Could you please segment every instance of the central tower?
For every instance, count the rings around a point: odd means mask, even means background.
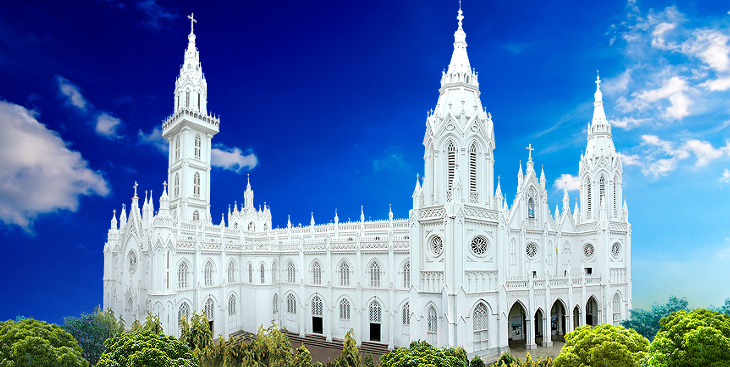
[[[191,31],[188,37],[189,43],[185,52],[184,63],[175,84],[174,101],[174,113],[163,122],[162,134],[169,144],[168,182],[170,182],[170,209],[174,217],[184,221],[198,221],[211,222],[211,217],[209,212],[210,200],[211,139],[219,130],[219,119],[210,115],[207,110],[207,85],[199,58],[199,53],[195,44],[196,37],[193,31],[193,25],[196,21],[192,14],[188,17],[191,21]]]

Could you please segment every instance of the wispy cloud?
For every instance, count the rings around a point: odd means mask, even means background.
[[[393,148],[391,148],[386,150],[384,157],[378,158],[373,160],[372,164],[373,172],[376,173],[383,170],[396,169],[400,169],[404,168],[408,166],[402,154],[398,152]]]
[[[161,152],[167,154],[169,149],[169,145],[166,139],[162,136],[162,132],[161,128],[157,125],[149,134],[142,132],[144,131],[140,129],[138,132],[138,140],[139,144],[152,146],[156,148]]]
[[[94,120],[95,122],[95,132],[99,135],[107,138],[111,140],[117,139],[121,137],[117,134],[117,130],[120,126],[122,122],[119,118],[113,116],[106,112],[102,112],[97,114]]]
[[[722,182],[726,183],[730,183],[730,170],[726,169],[725,168],[719,180]]]
[[[563,174],[554,181],[553,187],[554,187],[555,191],[560,191],[566,188],[569,191],[576,191],[580,190],[580,185],[579,178],[570,174]]]
[[[147,29],[157,30],[167,28],[167,22],[178,17],[178,15],[171,11],[166,9],[160,5],[154,0],[144,0],[137,3],[137,8],[143,12],[146,17],[142,23]]]
[[[211,156],[211,164],[212,166],[240,173],[244,170],[249,171],[256,167],[258,163],[258,158],[250,148],[244,151],[237,147],[229,148],[221,144],[217,144],[215,148],[212,149]]]
[[[677,169],[680,162],[693,156],[696,157],[694,167],[703,167],[715,160],[723,157],[730,156],[730,141],[725,147],[714,148],[710,142],[693,139],[689,139],[680,144],[664,140],[654,135],[642,135],[642,158],[637,155],[622,155],[622,163],[625,165],[635,165],[641,167],[642,173],[655,179],[669,174],[673,171]]]
[[[62,210],[77,211],[80,197],[94,195],[105,196],[109,193],[108,183],[101,173],[89,169],[88,163],[79,152],[69,150],[66,143],[58,134],[36,120],[34,113],[21,106],[0,100],[0,128],[3,132],[0,136],[0,154],[3,158],[0,162],[0,221],[8,225],[16,225],[32,233],[32,222],[38,215]]]
[[[612,120],[611,121],[612,126],[628,130],[632,129],[632,128],[647,124],[652,120],[648,118],[635,118],[626,116],[618,119]]]
[[[89,104],[83,96],[80,91],[79,87],[74,84],[67,79],[59,75],[56,75],[55,78],[60,92],[63,97],[65,97],[65,103],[76,108],[79,112],[86,113],[89,107]]]

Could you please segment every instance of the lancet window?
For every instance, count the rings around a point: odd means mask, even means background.
[[[290,313],[296,314],[296,299],[293,294],[292,295],[291,293],[287,295],[287,312]]]
[[[376,300],[373,300],[370,305],[369,308],[369,321],[372,323],[380,323],[382,319],[381,314],[382,316],[382,311],[380,303]]]
[[[430,333],[437,333],[438,327],[438,323],[436,311],[434,307],[430,307],[428,311],[427,322],[427,332]]]
[[[211,286],[213,283],[213,265],[212,261],[208,261],[205,265],[204,270],[204,282],[205,286]]]
[[[380,271],[380,265],[377,261],[373,261],[371,264],[369,269],[370,273],[370,286],[373,287],[379,287],[381,286]]]
[[[456,164],[456,149],[453,143],[450,141],[447,149],[448,159],[448,191],[451,191],[453,187],[453,183],[455,174]]]
[[[214,320],[214,303],[212,299],[213,298],[208,298],[205,304],[204,308],[204,312],[206,316],[206,318],[210,321]]]
[[[470,148],[469,155],[469,175],[470,197],[470,202],[474,203],[478,202],[477,191],[477,150],[476,143],[473,143]]]
[[[265,266],[262,262],[260,265],[260,283],[263,284],[265,283]]]
[[[201,185],[201,178],[199,172],[195,172],[193,181],[194,185],[194,197],[198,198],[200,197]]]
[[[341,262],[339,271],[340,273],[340,280],[339,285],[342,286],[349,286],[350,281],[350,272],[349,265],[344,261],[342,262]]]
[[[488,349],[488,312],[487,308],[485,304],[480,302],[476,307],[473,313],[473,340],[474,350],[481,350]]]
[[[404,266],[403,269],[403,288],[410,288],[411,284],[410,263],[410,261],[407,261]]]
[[[180,307],[178,313],[178,319],[179,325],[181,324],[183,319],[187,321],[189,319],[190,311],[190,307],[187,302],[183,302]]]
[[[350,308],[351,306],[349,300],[345,298],[344,298],[340,301],[339,308],[339,315],[340,319],[345,320],[349,320],[350,318]]]
[[[228,265],[227,271],[228,283],[230,284],[235,283],[235,265],[234,261],[230,261]]]
[[[194,151],[195,159],[201,160],[201,154],[202,142],[201,138],[199,134],[196,134],[194,142]]]
[[[402,310],[402,325],[409,325],[410,323],[410,313],[409,302],[406,302],[403,307]]]
[[[183,261],[179,266],[178,271],[178,288],[183,289],[187,288],[189,287],[188,276],[188,267],[187,263]]]
[[[287,266],[287,279],[288,283],[295,283],[296,281],[296,270],[295,265],[291,262],[289,262]]]
[[[322,271],[321,266],[319,262],[315,261],[312,266],[313,282],[313,284],[318,285],[322,284]]]
[[[236,313],[236,299],[235,295],[231,294],[229,297],[228,304],[228,314],[231,315],[235,315]]]

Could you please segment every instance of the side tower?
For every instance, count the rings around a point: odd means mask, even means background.
[[[174,113],[163,122],[163,136],[169,143],[168,183],[170,181],[170,207],[173,217],[183,221],[198,221],[211,222],[209,210],[210,201],[211,139],[219,130],[219,119],[210,115],[207,110],[207,85],[199,59],[199,53],[195,44],[196,37],[193,31],[193,24],[196,22],[191,14],[191,31],[188,37],[189,43],[185,53],[184,63],[175,84]]]
[[[464,312],[471,314],[471,305],[465,307],[465,292],[484,291],[496,283],[496,256],[498,211],[494,210],[497,204],[492,195],[495,140],[491,115],[486,112],[481,103],[478,76],[471,67],[466,49],[466,35],[462,27],[463,13],[460,7],[458,14],[458,28],[454,34],[454,47],[448,70],[442,73],[438,99],[435,109],[429,111],[423,143],[425,148],[424,161],[425,165],[423,186],[417,183],[413,198],[413,209],[410,213],[410,243],[411,279],[417,280],[409,295],[411,310],[417,315],[427,315],[411,322],[411,340],[424,339],[437,346],[459,345],[458,335],[467,332],[464,322],[459,321]],[[487,303],[475,306],[480,310],[491,308]],[[472,281],[470,277],[486,279],[480,282]]]

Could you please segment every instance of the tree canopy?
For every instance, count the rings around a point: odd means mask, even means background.
[[[396,348],[380,358],[380,367],[417,367],[421,366],[438,367],[467,367],[469,362],[465,350],[460,347],[439,349],[435,348],[425,341],[413,341],[408,348]]]
[[[124,331],[124,325],[118,322],[113,311],[109,310],[103,311],[98,307],[93,313],[89,314],[84,313],[79,317],[65,317],[64,322],[63,329],[72,335],[82,349],[82,357],[88,361],[91,365],[95,365],[104,351],[104,342],[108,339],[117,335]]]
[[[105,343],[106,350],[102,355],[96,367],[115,367],[119,366],[138,367],[198,367],[198,360],[186,345],[171,336],[167,336],[147,330],[136,332],[126,332],[108,340]]]
[[[730,315],[703,309],[697,309],[690,312],[684,311],[677,312],[661,320],[661,328],[651,345],[649,365],[655,367],[688,366],[718,367],[730,365]]]
[[[0,323],[0,365],[12,367],[29,366],[85,367],[90,365],[82,356],[82,349],[73,337],[59,326],[42,321],[27,318],[19,321],[8,320]]]
[[[589,325],[577,328],[576,330],[565,335],[566,342],[554,363],[554,367],[580,367],[584,366],[603,367],[639,367],[645,359],[649,350],[649,343],[648,339],[640,335],[634,330],[608,324],[602,324],[594,327]]]
[[[660,320],[664,317],[668,316],[673,312],[682,310],[689,311],[687,298],[680,299],[674,296],[670,296],[668,302],[663,305],[654,304],[650,311],[639,309],[631,309],[629,319],[622,321],[621,325],[626,328],[634,329],[638,333],[651,341],[655,336],[661,327]]]

